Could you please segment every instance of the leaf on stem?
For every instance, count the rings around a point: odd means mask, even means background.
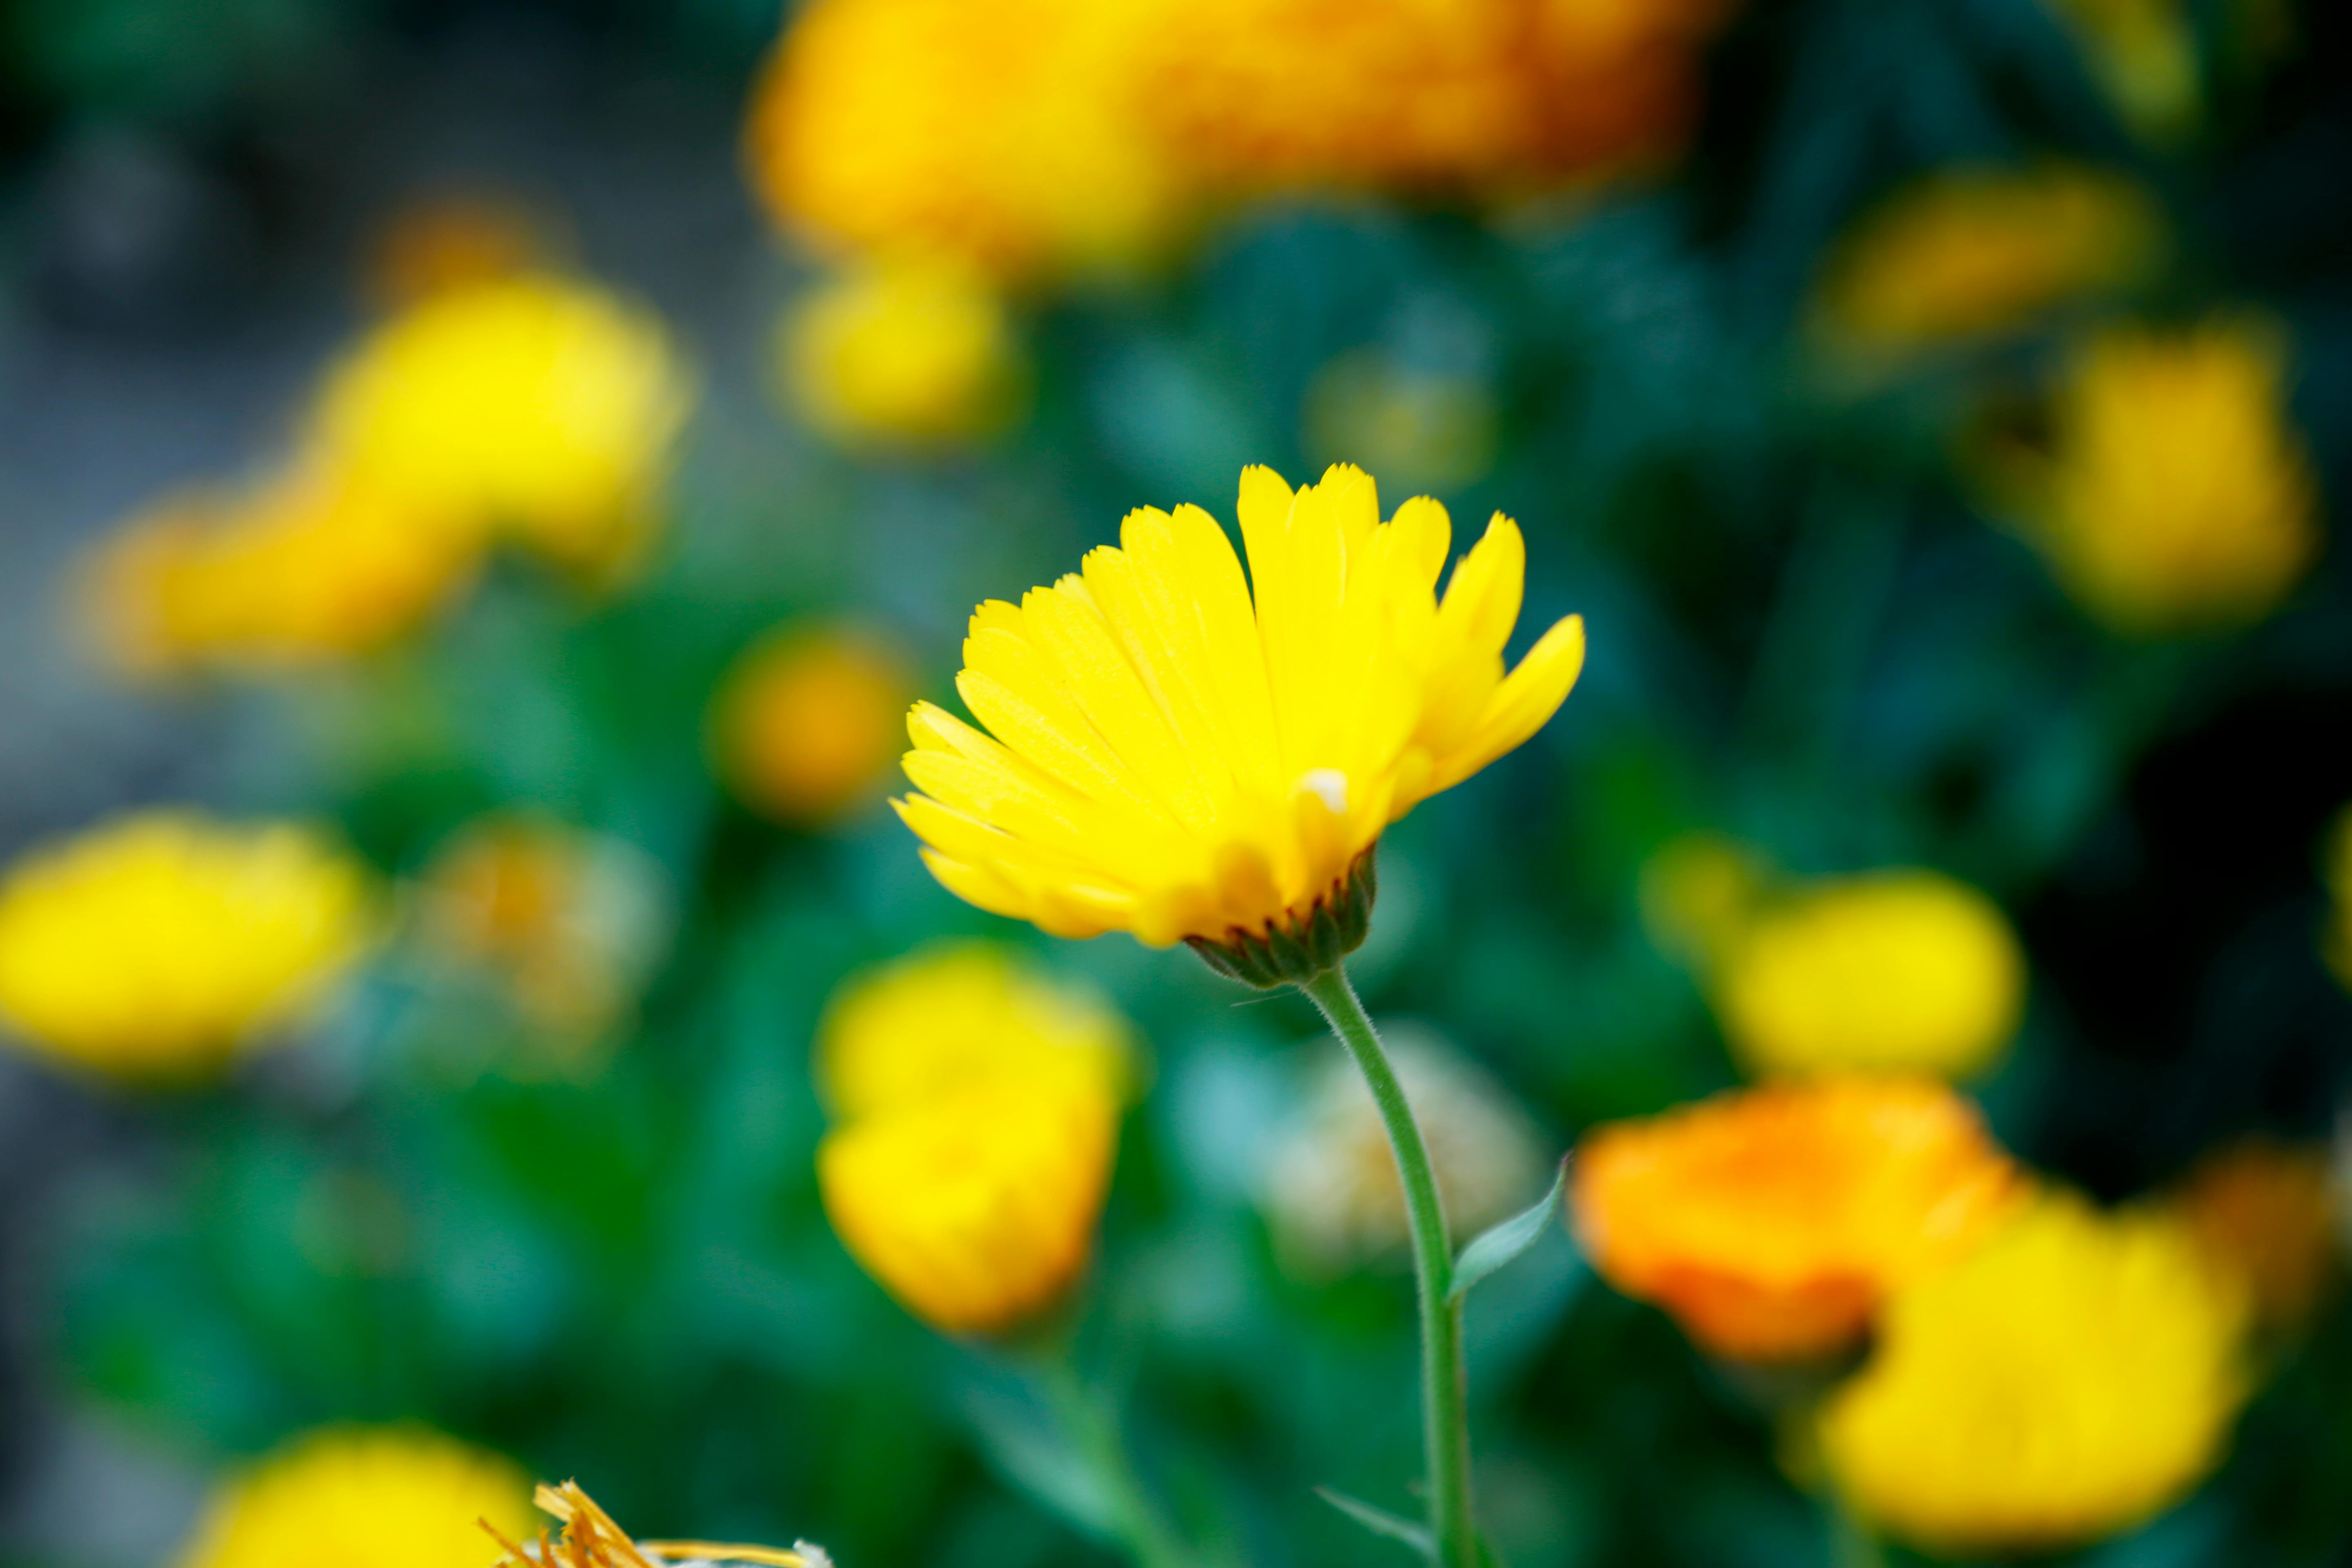
[[[1465,1246],[1455,1263],[1447,1300],[1457,1303],[1465,1298],[1472,1288],[1521,1255],[1542,1236],[1557,1216],[1563,1200],[1570,1160],[1563,1158],[1550,1189],[1532,1206],[1488,1229]]]
[[[1375,1534],[1397,1541],[1433,1563],[1436,1557],[1435,1539],[1427,1527],[1385,1511],[1329,1487],[1317,1487],[1316,1495]]]

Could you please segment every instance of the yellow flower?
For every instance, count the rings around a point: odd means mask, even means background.
[[[1984,1068],[2009,1045],[2021,1020],[2026,978],[2023,954],[2001,910],[1975,889],[1933,871],[1915,868],[1819,881],[1763,902],[1725,943],[1712,986],[1717,1011],[1735,1055],[1751,1070],[1769,1075],[1852,1070],[1925,1072],[1959,1079]]]
[[[821,1090],[836,1116],[854,1121],[917,1106],[992,1082],[1072,1081],[1120,1099],[1132,1080],[1135,1047],[1127,1021],[1093,993],[1048,981],[1023,967],[1003,949],[982,942],[950,942],[934,946],[845,983],[830,1002],[816,1036],[815,1068]]]
[[[94,562],[89,610],[100,644],[117,666],[132,674],[159,675],[201,667],[274,669],[316,664],[373,650],[413,630],[471,581],[479,551],[469,531],[315,465],[299,464],[241,494],[179,496],[133,521],[105,544]]]
[[[657,489],[692,395],[665,328],[651,316],[592,286],[549,275],[527,274],[449,289],[425,298],[371,332],[325,380],[315,412],[312,439],[333,465],[370,488],[422,509],[505,532],[562,566],[600,579],[630,566],[650,537]]]
[[[515,1536],[530,1528],[529,1485],[523,1472],[504,1458],[423,1428],[326,1428],[301,1436],[231,1479],[213,1500],[177,1568],[313,1568],[326,1561],[343,1568],[481,1568],[498,1549],[483,1533],[484,1523]]]
[[[1497,514],[1438,600],[1434,587],[1451,545],[1446,510],[1428,499],[1409,501],[1383,524],[1371,479],[1342,466],[1296,494],[1268,468],[1244,469],[1238,506],[1251,582],[1219,524],[1197,507],[1129,513],[1119,546],[1091,551],[1080,574],[974,613],[957,689],[993,738],[927,702],[915,707],[906,770],[919,792],[897,803],[940,882],[973,904],[1069,937],[1125,929],[1153,946],[1182,940],[1271,984],[1282,950],[1303,942],[1302,961],[1324,967],[1360,940],[1370,904],[1369,855],[1387,824],[1528,740],[1559,706],[1581,667],[1584,628],[1576,616],[1557,623],[1507,677],[1501,652],[1518,614],[1525,548],[1516,524]]]
[[[1003,429],[1021,414],[1027,379],[1019,343],[1001,295],[964,268],[934,260],[869,263],[841,274],[800,299],[784,320],[780,339],[784,385],[793,405],[818,429],[846,445],[945,446],[972,441]]]
[[[1345,1058],[1322,1061],[1302,1114],[1275,1152],[1264,1173],[1263,1197],[1278,1242],[1308,1273],[1328,1275],[1381,1255],[1402,1256],[1410,1240],[1404,1195],[1379,1110],[1360,1072]],[[1548,1160],[1536,1131],[1503,1086],[1431,1031],[1408,1023],[1383,1028],[1392,1065],[1423,1132],[1449,1222],[1462,1236],[1475,1235],[1536,1199],[1548,1181]]]
[[[1695,51],[1727,7],[1710,0],[1191,0],[1160,19],[1148,47],[1148,111],[1169,144],[1213,186],[1248,191],[1323,186],[1494,189],[1537,184],[1652,158],[1681,139],[1695,100]]]
[[[2120,632],[2152,634],[2252,622],[2275,607],[2304,573],[2317,551],[2315,480],[2305,447],[2287,420],[2284,398],[2284,349],[2275,334],[2244,321],[2220,320],[2179,334],[2124,326],[2098,333],[2074,356],[2053,408],[2050,451],[1994,453],[1990,475],[2062,584],[2095,616]]]
[[[2168,1200],[2216,1266],[2234,1275],[2245,1286],[2254,1315],[2263,1327],[2274,1331],[2291,1330],[2307,1320],[2338,1273],[2336,1206],[2333,1173],[2326,1150],[2254,1137],[2227,1145],[2200,1159]]]
[[[2134,286],[2151,273],[2164,246],[2163,216],[2151,196],[2126,178],[2088,167],[2053,163],[2032,170],[1964,167],[1938,172],[1905,189],[1867,216],[1833,252],[1816,295],[1813,328],[1833,351],[1861,361],[1895,361],[1930,350],[2008,334],[2060,304]]]
[[[1135,114],[1132,53],[1162,7],[1157,0],[1003,0],[980,6],[964,0],[817,0],[796,13],[760,85],[746,133],[752,181],[779,220],[830,249],[944,257],[1006,279],[1119,266],[1145,259],[1165,243],[1177,212],[1171,171],[1150,145]]]
[[[2158,142],[2176,140],[2193,127],[2201,108],[2200,71],[2192,21],[2183,0],[2053,0],[2053,7],[2072,26],[2089,58],[2089,63],[2126,123],[2141,135]]]
[[[490,1533],[505,1550],[492,1568],[664,1568],[670,1563],[752,1563],[766,1568],[832,1568],[828,1554],[810,1542],[799,1542],[789,1551],[759,1546],[698,1541],[632,1540],[576,1482],[567,1481],[558,1486],[539,1486],[533,1499],[539,1508],[562,1523],[561,1538],[550,1542],[544,1535],[526,1547],[493,1527]]]
[[[419,933],[427,951],[443,963],[488,973],[499,981],[524,1018],[544,1034],[577,1043],[604,1036],[625,1017],[659,952],[668,920],[659,868],[635,847],[532,816],[494,814],[469,824],[437,850],[421,876],[416,897]]]
[[[1766,889],[1769,869],[1757,855],[1727,837],[1707,831],[1690,831],[1670,840],[1645,859],[1639,876],[1639,904],[1645,931],[1658,950],[1691,968],[1706,973],[1718,965],[1752,915]]]
[[[870,635],[839,626],[789,626],[761,640],[739,660],[713,700],[709,741],[716,768],[736,795],[756,809],[787,824],[817,827],[837,820],[878,796],[899,738],[913,684],[897,651]]]
[[[185,813],[154,811],[27,854],[0,883],[0,1016],[34,1047],[56,1057],[126,1077],[173,1078],[200,1075],[316,1005],[369,939],[369,898],[362,869],[302,828],[284,824],[239,828]]]
[[[1664,1306],[1707,1350],[1735,1360],[1768,1363],[1825,1359],[1856,1342],[1890,1293],[1966,1256],[2015,1205],[2018,1173],[1989,1138],[1973,1106],[1936,1080],[1856,1077],[1735,1091],[1652,1119],[1607,1124],[1584,1138],[1571,1168],[1571,1223],[1597,1272],[1623,1293]]]
[[[1494,395],[1483,382],[1470,375],[1408,370],[1375,351],[1341,355],[1318,371],[1307,392],[1304,425],[1309,447],[1338,459],[1362,453],[1381,453],[1386,468],[1407,484],[1438,489],[1456,488],[1476,480],[1492,468],[1498,442],[1499,414]]]
[[[998,949],[969,943],[935,948],[845,985],[821,1025],[817,1048],[817,1078],[840,1122],[825,1138],[817,1155],[821,1196],[836,1231],[857,1261],[911,1311],[948,1333],[998,1333],[1036,1319],[1066,1294],[1086,1264],[1115,1157],[1119,1115],[1133,1067],[1126,1024],[1097,999],[1032,977]]]
[[[2187,1493],[2221,1458],[2246,1387],[2241,1352],[2243,1304],[2177,1222],[2154,1214],[2099,1214],[2077,1197],[2054,1193],[2037,1203],[1971,1258],[1898,1295],[1884,1316],[1873,1360],[1827,1404],[1821,1424],[1824,1455],[1832,1477],[1861,1514],[1905,1540],[1952,1555],[2064,1548],[2134,1526]]]

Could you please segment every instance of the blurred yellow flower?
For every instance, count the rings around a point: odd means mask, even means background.
[[[1040,1317],[1066,1293],[1085,1267],[1115,1157],[1119,1116],[1133,1068],[1126,1023],[1093,996],[1058,987],[1024,972],[1001,949],[968,943],[933,949],[845,984],[819,1029],[816,1075],[840,1122],[820,1145],[817,1172],[825,1209],[846,1248],[908,1310],[946,1332],[994,1334]]]
[[[2284,407],[2285,348],[2274,332],[2242,320],[2222,319],[2182,333],[2118,326],[2094,336],[2074,355],[2052,411],[2051,447],[2045,454],[2015,447],[1989,453],[1988,475],[2063,585],[2095,616],[2120,632],[2146,635],[2246,623],[2264,616],[2284,597],[2317,553],[2316,490],[2308,458]]]
[[[2186,0],[2051,0],[2054,9],[2077,35],[2094,74],[2110,96],[2124,121],[2141,136],[2158,142],[2175,141],[2192,129],[2201,110],[2202,86],[2194,27]]]
[[[897,802],[939,880],[971,903],[1068,937],[1124,929],[1154,946],[1189,939],[1213,963],[1260,984],[1328,966],[1361,939],[1370,897],[1370,854],[1385,826],[1528,739],[1558,709],[1582,666],[1583,624],[1571,616],[1550,628],[1507,677],[1501,654],[1519,611],[1525,550],[1517,525],[1498,514],[1454,571],[1441,605],[1434,589],[1450,548],[1450,519],[1434,500],[1409,500],[1383,524],[1372,479],[1349,467],[1295,493],[1269,468],[1244,469],[1238,507],[1251,580],[1217,522],[1196,506],[1130,512],[1118,546],[1089,552],[1081,573],[974,613],[957,689],[993,738],[927,702],[916,706],[906,770],[919,792]]]
[[[673,442],[692,399],[690,386],[664,326],[655,317],[593,286],[551,275],[524,274],[432,293],[371,332],[325,379],[314,415],[312,440],[332,465],[370,489],[425,510],[506,534],[569,570],[600,581],[627,569],[648,542]]]
[[[416,888],[417,934],[435,960],[490,974],[504,987],[521,1015],[541,1032],[576,1043],[604,1036],[626,1017],[659,952],[668,920],[659,868],[635,847],[535,816],[498,814],[478,819],[452,837],[425,866]]]
[[[1884,1315],[1872,1361],[1825,1405],[1821,1432],[1829,1473],[1860,1515],[1906,1541],[1953,1556],[2067,1547],[2132,1527],[2186,1494],[2221,1457],[2247,1384],[2242,1360],[2242,1301],[2177,1221],[2151,1213],[2100,1214],[2072,1194],[2049,1194],[1969,1258],[1899,1293]]]
[[[1824,1359],[1854,1343],[1892,1292],[1966,1256],[2015,1207],[2021,1181],[1967,1100],[1934,1079],[1854,1077],[1734,1091],[1655,1118],[1603,1125],[1581,1141],[1571,1169],[1570,1221],[1596,1271],[1623,1293],[1664,1306],[1703,1347],[1732,1360],[1768,1363]]]
[[[871,634],[842,626],[798,624],[781,628],[753,646],[725,678],[713,701],[709,726],[710,752],[719,775],[747,805],[785,823],[814,828],[836,821],[880,795],[890,762],[899,746],[914,682],[897,651]]]
[[[1027,388],[1020,343],[1001,294],[964,266],[935,260],[901,259],[854,266],[815,287],[795,302],[782,321],[778,343],[783,384],[793,405],[816,428],[845,445],[921,447],[965,444],[995,433],[1019,417]]]
[[[1725,836],[1698,829],[1672,838],[1649,856],[1640,870],[1638,895],[1643,929],[1662,952],[1703,973],[1717,966],[1743,930],[1767,889],[1769,869],[1757,854]]]
[[[298,464],[242,493],[181,495],[131,521],[104,544],[94,559],[87,607],[98,642],[113,663],[131,674],[159,675],[202,668],[276,669],[321,663],[376,649],[412,631],[471,581],[480,551],[469,531],[315,465]]]
[[[2352,989],[2352,805],[2339,810],[2326,833],[2321,850],[2321,875],[2330,898],[2330,910],[2320,938],[2321,954],[2341,984]]]
[[[1048,980],[1022,965],[1008,951],[990,943],[971,942],[937,944],[845,982],[830,1002],[816,1034],[815,1071],[821,1090],[835,1116],[851,1121],[924,1104],[992,1082],[1074,1081],[1118,1100],[1128,1091],[1135,1071],[1135,1044],[1128,1022],[1094,993]]]
[[[1319,370],[1308,388],[1303,415],[1308,447],[1336,462],[1375,452],[1399,483],[1431,489],[1458,489],[1489,471],[1498,450],[1500,416],[1496,398],[1483,381],[1474,376],[1409,369],[1374,350],[1341,355]]]
[[[2306,1321],[2338,1273],[2338,1216],[2331,1162],[2325,1147],[2294,1144],[2266,1138],[2249,1138],[2213,1151],[2195,1165],[2168,1200],[2214,1263],[2242,1281],[2257,1321],[2270,1331],[2289,1331]]]
[[[1860,362],[1895,361],[1929,350],[2000,336],[2063,303],[2131,287],[2151,274],[2165,245],[2162,212],[2147,191],[2125,177],[2086,166],[2053,163],[2031,169],[1963,167],[1939,171],[1906,188],[1865,216],[1832,252],[1819,286],[1813,309],[1815,334],[1833,352]]]
[[[1972,887],[1928,869],[1904,868],[1824,879],[1763,900],[1725,945],[1710,987],[1719,1019],[1736,1057],[1753,1072],[1769,1075],[1857,1070],[1922,1072],[1959,1079],[1986,1068],[2009,1045],[2021,1021],[2026,977],[2023,953],[2001,910]]]
[[[1165,244],[1178,214],[1173,172],[1148,142],[1135,111],[1134,52],[1163,9],[1160,0],[1003,0],[983,6],[959,0],[817,0],[797,11],[763,77],[746,132],[752,182],[780,221],[830,250],[944,257],[1006,279],[1128,266],[1149,258]]]
[[[350,1426],[321,1429],[300,1436],[233,1478],[214,1497],[177,1568],[316,1568],[324,1560],[342,1568],[481,1568],[498,1550],[483,1532],[484,1522],[513,1537],[530,1529],[530,1486],[522,1471],[504,1458],[424,1428]]]
[[[289,825],[235,826],[179,811],[134,815],[22,858],[0,882],[0,1018],[28,1043],[53,1057],[128,1078],[173,1079],[203,1074],[296,1018],[322,997],[370,940],[370,900],[362,869],[305,829]]]
[[[1262,1199],[1282,1251],[1307,1272],[1325,1276],[1383,1255],[1402,1256],[1410,1240],[1404,1194],[1377,1107],[1360,1074],[1348,1059],[1322,1058],[1304,1107],[1263,1172]],[[1549,1163],[1536,1130],[1505,1087],[1430,1030],[1406,1023],[1382,1028],[1392,1065],[1423,1132],[1449,1222],[1463,1236],[1475,1235],[1536,1199],[1549,1180]]]
[[[1651,159],[1680,142],[1696,100],[1696,50],[1728,7],[1713,0],[1195,0],[1169,9],[1151,32],[1145,108],[1171,149],[1215,189],[1248,191],[1341,186],[1496,190],[1534,187]]]
[[[1087,1263],[1115,1153],[1118,1109],[1115,1097],[1074,1083],[1051,1080],[1034,1085],[992,1081],[944,1098],[849,1122],[828,1134],[818,1152],[819,1184],[827,1215],[850,1254],[908,1309],[944,1332],[985,1334],[1009,1331],[1043,1315],[1067,1293]]]
[[[539,1508],[562,1523],[560,1538],[520,1544],[502,1530],[492,1530],[504,1552],[491,1568],[662,1568],[668,1563],[753,1563],[767,1568],[831,1568],[830,1557],[820,1548],[802,1541],[791,1550],[699,1541],[633,1540],[576,1482],[567,1481],[558,1486],[539,1486],[533,1499]]]

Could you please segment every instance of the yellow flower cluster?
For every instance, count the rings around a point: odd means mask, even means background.
[[[1811,328],[1825,349],[1861,366],[1896,362],[1938,348],[1982,341],[2018,330],[2056,306],[2126,289],[2147,279],[2165,247],[2163,215],[2151,195],[2124,177],[2076,164],[2053,163],[2032,169],[1958,167],[1941,171],[1904,189],[1864,217],[1832,252],[1817,289]]]
[[[709,744],[718,773],[742,802],[780,822],[810,829],[832,825],[876,799],[900,742],[913,684],[898,652],[871,634],[839,626],[793,624],[769,635],[740,658],[714,697],[709,724]]]
[[[423,1428],[353,1426],[312,1431],[232,1478],[215,1493],[177,1568],[314,1568],[324,1559],[345,1568],[480,1568],[497,1552],[483,1526],[517,1537],[530,1528],[530,1486],[522,1471],[507,1460]]]
[[[2149,635],[2242,624],[2267,615],[2297,582],[2317,552],[2316,489],[2308,456],[2285,416],[2285,352],[2276,333],[2256,323],[2225,318],[2182,333],[2119,326],[2095,334],[2074,353],[2054,399],[2049,450],[1999,447],[1986,453],[1987,479],[2065,588],[2093,615],[2120,633]]]
[[[1964,1261],[1898,1295],[1883,1315],[1875,1352],[1862,1372],[1831,1398],[1821,1417],[1821,1440],[1832,1479],[1860,1515],[1894,1534],[1938,1552],[1963,1555],[2074,1546],[2137,1523],[2179,1499],[2219,1460],[2248,1384],[2242,1356],[2243,1300],[2178,1222],[2154,1213],[2101,1214],[2070,1194],[2050,1193]]]
[[[919,792],[897,803],[941,883],[973,904],[1072,937],[1122,929],[1156,946],[1188,939],[1214,947],[1278,940],[1353,896],[1349,886],[1387,825],[1528,739],[1559,706],[1581,668],[1584,629],[1576,616],[1555,624],[1507,676],[1501,653],[1519,613],[1525,550],[1517,526],[1498,513],[1438,597],[1435,584],[1451,549],[1451,521],[1434,500],[1409,500],[1383,523],[1372,479],[1349,467],[1295,492],[1269,469],[1244,469],[1238,508],[1250,578],[1217,521],[1195,506],[1129,513],[1118,546],[1091,551],[1082,570],[1013,604],[989,601],[973,615],[957,688],[987,734],[928,702],[917,705],[906,769]]]
[[[551,274],[522,273],[453,284],[430,292],[372,331],[323,379],[296,451],[280,470],[239,493],[184,498],[136,521],[102,550],[94,570],[96,632],[120,663],[135,671],[302,664],[372,649],[408,631],[462,588],[489,543],[509,539],[581,579],[602,584],[627,571],[652,538],[656,491],[689,400],[687,380],[660,323],[596,288]]]
[[[1653,157],[1680,138],[1695,99],[1695,49],[1720,20],[1721,0],[1024,0],[981,8],[950,0],[819,0],[794,17],[759,91],[747,132],[753,180],[781,220],[831,250],[949,255],[1007,279],[1096,269],[1149,259],[1211,206],[1269,190],[1366,185],[1478,192],[1538,187]]]
[[[912,1312],[948,1333],[998,1334],[1036,1320],[1065,1296],[1084,1268],[1108,1182],[1134,1055],[1126,1023],[1094,997],[1039,980],[994,947],[961,944],[918,954],[845,986],[819,1028],[816,1066],[820,1086],[838,1120],[819,1150],[818,1173],[824,1207],[846,1248]]]
[[[1741,1090],[1650,1120],[1607,1124],[1584,1139],[1572,1167],[1571,1221],[1597,1272],[1625,1293],[1663,1305],[1708,1350],[1734,1360],[1764,1363],[1824,1360],[1854,1344],[1891,1294],[1967,1255],[2013,1210],[2021,1188],[2018,1173],[1990,1140],[1973,1106],[1934,1079],[1856,1077]]]
[[[0,882],[0,1017],[29,1045],[58,1058],[127,1079],[170,1079],[202,1075],[293,1021],[320,1000],[371,939],[370,898],[361,868],[305,829],[289,825],[236,827],[183,812],[138,815],[26,856]]]
[[[1897,868],[1783,885],[1748,852],[1710,835],[1694,835],[1670,843],[1644,869],[1644,917],[1660,945],[1699,970],[1735,1058],[1761,1077],[1848,1071],[1914,1072],[1961,1079],[1988,1068],[2009,1044],[2021,1021],[2026,976],[2024,955],[2001,910],[1977,889],[1930,869]]]

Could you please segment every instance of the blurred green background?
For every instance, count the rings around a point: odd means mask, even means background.
[[[1360,984],[1377,1014],[1424,1020],[1507,1082],[1549,1142],[1735,1081],[1701,994],[1643,932],[1639,868],[1685,829],[1729,831],[1802,873],[1924,862],[1978,883],[2011,911],[2032,965],[2024,1037],[1983,1098],[2011,1149],[2109,1199],[2153,1190],[2234,1134],[2328,1135],[2352,1066],[2352,1004],[2318,958],[2325,827],[2352,795],[2352,573],[2333,542],[2282,610],[2231,636],[2127,639],[2087,621],[1961,481],[1952,454],[1986,397],[2052,362],[2054,328],[1854,389],[1808,370],[1801,330],[1822,256],[1863,210],[1923,170],[2057,153],[2135,174],[2161,196],[2179,252],[2144,308],[2160,319],[2259,307],[2292,343],[2292,407],[2330,518],[2352,454],[2352,35],[2323,0],[2276,19],[2292,46],[2242,59],[2235,5],[2189,5],[2208,84],[2195,134],[2160,146],[2133,134],[2041,0],[1754,0],[1709,47],[1695,144],[1664,175],[1495,220],[1379,199],[1278,201],[1240,214],[1148,288],[1072,291],[1028,308],[1035,406],[992,445],[898,462],[841,454],[772,404],[769,322],[807,271],[754,210],[736,150],[749,84],[781,16],[760,0],[517,4],[383,0],[0,0],[0,849],[156,799],[331,817],[386,874],[406,874],[479,812],[530,805],[642,849],[675,917],[627,1037],[579,1082],[478,1068],[514,1024],[387,964],[328,1030],[221,1088],[176,1098],[106,1090],[12,1056],[0,1060],[0,1562],[96,1568],[167,1561],[212,1468],[324,1420],[419,1417],[568,1476],[644,1533],[824,1542],[845,1564],[1017,1565],[1109,1560],[1055,1514],[1026,1388],[898,1312],[842,1253],[815,1203],[809,1034],[841,976],[945,932],[996,935],[1106,989],[1139,1024],[1155,1075],[1124,1142],[1087,1316],[1088,1357],[1127,1399],[1145,1466],[1254,1564],[1353,1561],[1374,1552],[1311,1488],[1384,1498],[1414,1465],[1410,1295],[1397,1268],[1307,1281],[1284,1269],[1252,1197],[1252,1161],[1304,1081],[1305,1003],[1243,998],[1185,954],[1038,940],[942,893],[880,805],[821,834],[772,826],[726,798],[705,765],[704,704],[733,658],[793,615],[851,613],[895,636],[943,699],[970,605],[1065,572],[1132,506],[1195,500],[1227,517],[1238,468],[1265,461],[1297,481],[1341,455],[1306,412],[1318,373],[1351,353],[1468,378],[1493,399],[1492,464],[1441,491],[1463,531],[1501,508],[1528,532],[1528,626],[1585,614],[1591,666],[1560,718],[1522,751],[1391,833]],[[704,377],[658,552],[640,584],[598,601],[508,565],[420,644],[331,677],[156,694],[119,684],[78,647],[68,585],[80,550],[166,487],[245,464],[362,314],[359,258],[404,203],[483,192],[542,216],[583,268],[663,311]],[[1471,1355],[1493,1531],[1516,1568],[1822,1563],[1832,1548],[1813,1505],[1780,1475],[1766,1422],[1656,1315],[1593,1284],[1559,1235],[1475,1302]],[[2268,1382],[2217,1482],[2149,1527],[2083,1553],[2099,1568],[2336,1563],[2352,1541],[2352,1319],[2336,1302]]]

